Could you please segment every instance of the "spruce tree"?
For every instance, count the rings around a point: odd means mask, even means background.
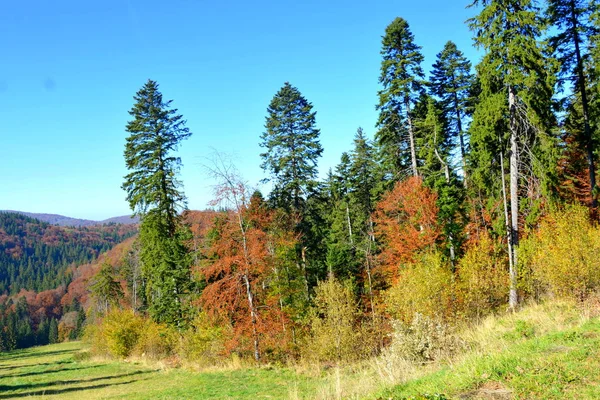
[[[282,88],[277,92],[268,106],[264,132],[261,136],[260,146],[265,148],[265,152],[261,154],[262,162],[261,167],[271,176],[265,180],[273,182],[270,200],[275,207],[284,210],[288,217],[290,227],[301,237],[296,247],[296,264],[303,273],[305,299],[310,297],[309,290],[310,282],[316,282],[320,270],[319,266],[322,250],[320,245],[321,235],[314,231],[320,224],[320,216],[316,209],[314,202],[310,202],[310,195],[316,193],[317,163],[323,150],[319,140],[320,131],[316,126],[316,112],[312,111],[313,107],[297,88],[286,82]]]
[[[476,108],[471,136],[476,167],[480,169],[479,173],[485,175],[492,165],[498,166],[496,155],[500,155],[500,165],[503,165],[504,144],[507,134],[510,175],[510,215],[506,206],[505,211],[509,247],[510,281],[509,306],[514,309],[518,304],[517,283],[520,206],[519,185],[523,165],[528,165],[530,170],[538,173],[536,179],[543,179],[543,174],[549,173],[549,165],[534,165],[536,161],[543,160],[547,156],[540,151],[545,144],[549,148],[547,130],[552,121],[551,102],[553,91],[553,66],[538,41],[545,27],[533,0],[475,0],[471,6],[481,6],[481,12],[469,21],[470,28],[475,33],[475,44],[485,50],[484,56],[477,68],[482,87],[480,102]],[[504,171],[500,170],[500,174],[503,180]]]
[[[448,123],[449,139],[454,140],[458,137],[458,147],[460,151],[465,186],[467,186],[468,175],[466,162],[467,146],[467,141],[465,137],[465,131],[466,119],[471,115],[471,95],[475,82],[475,78],[471,71],[471,63],[451,40],[445,44],[443,51],[438,54],[431,73],[430,92],[439,99],[443,117]]]
[[[448,122],[444,116],[443,105],[426,95],[416,109],[416,127],[418,132],[419,154],[423,164],[421,168],[423,184],[433,190],[437,195],[438,216],[440,224],[443,228],[444,244],[453,268],[461,240],[462,230],[464,191],[451,163],[451,153],[454,144],[452,140],[453,134]]]
[[[58,323],[56,319],[52,318],[49,325],[48,336],[48,342],[49,344],[53,344],[58,343],[59,338],[58,331]]]
[[[585,63],[589,56],[588,50],[591,39],[600,32],[590,19],[594,10],[591,2],[587,0],[549,0],[546,12],[549,20],[559,32],[551,38],[552,46],[556,53],[561,65],[560,73],[561,81],[569,82],[577,95],[570,103],[580,100],[583,123],[583,134],[575,136],[581,147],[585,152],[589,177],[589,187],[592,208],[596,208],[597,202],[595,190],[596,186],[596,178],[593,134],[590,119],[590,105],[588,89],[589,78],[586,72]]]
[[[90,287],[91,294],[96,299],[98,306],[100,312],[108,312],[111,304],[112,305],[118,304],[119,300],[123,297],[123,292],[120,284],[118,280],[116,280],[113,267],[109,263],[104,262],[99,271],[94,277]]]
[[[268,107],[265,125],[265,130],[261,136],[262,142],[259,144],[267,150],[261,154],[262,162],[261,167],[271,175],[269,179],[273,184],[271,199],[278,207],[300,213],[310,188],[314,184],[317,177],[317,162],[323,151],[319,141],[320,132],[316,127],[316,112],[312,111],[313,105],[305,99],[297,88],[286,82],[282,88],[276,93]]]
[[[177,177],[181,164],[180,158],[173,155],[182,140],[189,138],[191,134],[182,115],[178,114],[176,109],[171,108],[172,101],[164,101],[155,81],[149,80],[134,96],[135,103],[130,113],[133,119],[127,123],[126,131],[130,133],[125,148],[125,159],[127,167],[131,172],[125,176],[125,181],[122,187],[127,193],[127,198],[131,208],[141,219],[139,239],[141,244],[140,259],[146,284],[146,293],[150,315],[157,321],[179,326],[184,322],[183,306],[182,301],[188,285],[190,276],[189,257],[185,242],[189,236],[189,230],[183,223],[180,212],[186,208],[185,198],[180,182]]]
[[[389,164],[395,179],[409,166],[412,176],[419,176],[412,109],[415,102],[423,91],[423,82],[424,74],[421,65],[423,58],[421,47],[414,44],[414,37],[407,22],[403,19],[398,17],[387,28],[383,37],[381,54],[383,58],[379,81],[383,86],[383,90],[378,91],[379,101],[377,108],[380,112],[377,124],[378,130],[376,139],[384,155],[384,159]]]

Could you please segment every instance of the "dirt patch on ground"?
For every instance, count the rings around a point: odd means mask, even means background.
[[[508,400],[512,398],[512,391],[499,382],[489,381],[481,385],[478,389],[468,392],[464,393],[459,396],[460,399],[464,399],[495,400]]]

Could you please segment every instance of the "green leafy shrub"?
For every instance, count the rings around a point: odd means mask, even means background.
[[[135,345],[134,354],[153,359],[160,359],[172,356],[176,351],[179,340],[179,334],[175,329],[164,324],[158,324],[151,320],[146,320]]]
[[[480,318],[506,305],[508,301],[509,283],[508,262],[505,250],[501,249],[487,234],[482,234],[479,240],[467,249],[464,255],[459,261],[456,269],[458,285],[457,292],[458,298],[462,303],[460,307],[462,316],[467,319]]]

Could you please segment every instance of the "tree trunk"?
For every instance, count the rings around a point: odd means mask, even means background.
[[[518,260],[517,256],[518,252],[519,230],[518,226],[519,212],[518,182],[519,176],[518,145],[518,138],[516,108],[516,97],[513,86],[509,86],[508,101],[510,117],[510,186],[511,218],[511,234],[510,238],[512,246],[512,267],[509,272],[510,278],[509,307],[514,310],[518,304],[517,282]]]
[[[445,178],[447,184],[450,184],[450,171],[447,162],[442,158],[437,150],[437,128],[438,127],[434,126],[434,152],[436,156],[442,165],[444,169]],[[450,245],[450,256],[452,272],[454,273],[455,267],[455,254],[454,241],[452,233],[449,233],[448,238]],[[449,222],[451,225],[452,221],[452,217]]]
[[[509,262],[509,270],[512,277],[514,268],[513,261],[513,255],[511,233],[511,228],[508,207],[508,201],[506,189],[506,184],[504,162],[504,156],[502,150],[501,149],[500,153],[501,177],[504,213],[506,230],[508,248]]]
[[[411,167],[413,176],[417,177],[418,175],[417,159],[416,154],[416,147],[415,143],[414,132],[411,115],[410,104],[408,97],[405,97],[405,104],[407,119],[409,139],[410,150],[411,156]]]
[[[351,221],[350,217],[349,208],[348,204],[346,204],[346,212],[348,227],[349,238],[351,246],[353,246],[354,245],[353,238]]]
[[[464,136],[462,128],[462,123],[460,111],[458,101],[458,96],[456,92],[454,92],[454,98],[455,110],[457,121],[457,127],[459,138],[460,149],[462,165],[463,169],[463,183],[465,188],[468,188],[468,180],[467,182],[468,177],[466,163],[466,152],[464,140]]]
[[[259,344],[257,328],[256,327],[257,323],[257,319],[256,312],[253,301],[253,296],[247,274],[243,274],[243,279],[246,289],[250,312],[253,332],[254,356],[255,360],[258,361],[260,360]]]
[[[306,247],[302,247],[301,250],[301,264],[303,275],[305,290],[305,294],[307,302],[308,301],[310,301],[310,297],[308,281],[308,275],[306,265]]]

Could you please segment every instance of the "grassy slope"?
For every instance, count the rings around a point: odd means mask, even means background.
[[[345,369],[323,374],[316,371],[308,376],[279,368],[247,368],[198,373],[183,369],[162,370],[139,363],[84,360],[77,356],[83,346],[79,343],[67,343],[0,354],[0,399],[33,396],[47,398],[88,400],[101,398],[154,399],[283,399],[290,398],[321,399],[352,398],[385,399],[420,398],[426,394],[444,394],[436,398],[531,399],[600,398],[600,319],[583,317],[579,309],[566,303],[550,303],[529,307],[516,314],[488,318],[476,327],[465,330],[461,335],[469,345],[460,355],[454,357],[450,363],[423,367],[405,364],[394,364],[396,378],[391,381],[381,375],[381,361],[371,360],[362,367]]]
[[[382,392],[377,397],[381,399],[425,398],[494,399],[600,399],[600,320],[596,318],[581,321],[574,312],[563,307],[549,306],[545,309],[539,306],[535,310],[496,320],[493,325],[478,331],[479,348],[468,352],[450,365]],[[436,393],[443,396],[435,397]]]
[[[200,373],[196,373],[182,369],[158,370],[139,364],[118,362],[78,361],[76,355],[81,349],[82,345],[78,341],[0,354],[0,399],[34,396],[52,399],[87,399],[174,399],[272,399],[289,398],[291,393],[309,394],[315,386],[309,380],[284,369],[248,369]]]

